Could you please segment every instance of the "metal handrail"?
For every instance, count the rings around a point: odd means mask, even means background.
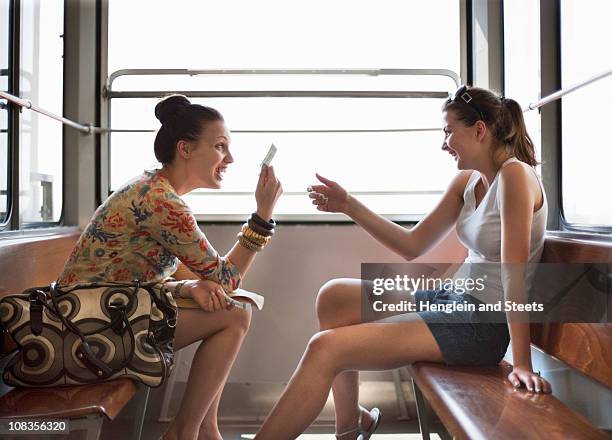
[[[434,127],[430,128],[401,128],[379,129],[300,129],[290,130],[270,129],[248,130],[231,130],[231,133],[251,134],[270,133],[282,134],[301,133],[390,133],[413,132],[426,132],[441,131],[442,127]],[[157,132],[157,129],[111,129],[111,133],[152,133]]]
[[[249,97],[289,97],[358,98],[430,98],[439,99],[448,97],[448,92],[426,91],[353,91],[290,90],[246,91],[196,91],[192,90],[184,91],[175,90],[139,91],[116,91],[112,89],[113,81],[122,76],[135,76],[154,75],[158,76],[171,75],[187,75],[191,76],[210,75],[298,75],[321,76],[333,75],[338,76],[444,76],[449,78],[458,86],[460,82],[459,76],[453,71],[446,69],[209,69],[205,70],[187,69],[124,69],[111,73],[104,91],[105,98],[154,98],[164,94],[180,94],[190,97],[208,98]]]
[[[414,190],[384,191],[351,191],[351,195],[361,196],[368,195],[391,195],[389,194],[398,195],[439,195],[445,192],[442,190]],[[209,191],[197,190],[190,193],[190,195],[195,196],[249,196],[253,195],[253,191],[233,191],[215,190]],[[306,195],[310,194],[306,191],[283,191],[284,196]]]
[[[608,76],[612,75],[612,69],[601,72],[594,76],[553,93],[541,99],[535,103],[530,103],[523,111],[525,112],[536,109],[544,105],[559,99],[564,96],[592,83],[602,79]]]
[[[23,99],[3,91],[0,91],[0,97],[9,101],[38,113],[42,114],[87,134],[92,134],[98,130],[101,130],[97,127],[95,127],[91,124],[84,125],[73,121],[64,117],[55,114],[49,111],[35,105],[29,100]]]
[[[208,75],[330,75],[371,76],[400,75],[423,76],[433,75],[436,76],[446,76],[451,78],[458,87],[461,81],[459,77],[454,71],[446,69],[206,69],[202,70],[194,69],[122,69],[112,73],[109,77],[106,88],[109,92],[112,91],[112,84],[114,80],[121,76],[162,75],[187,75],[191,76]]]
[[[182,90],[156,90],[148,91],[105,91],[105,98],[158,98],[161,96],[169,94],[179,94],[187,97],[202,98],[250,98],[254,97],[275,98],[377,98],[417,98],[444,99],[449,96],[449,92],[427,91],[378,91],[374,90],[366,91],[357,90],[347,91],[310,90],[298,91],[288,90],[284,91],[280,90],[250,91],[243,90],[206,91]]]

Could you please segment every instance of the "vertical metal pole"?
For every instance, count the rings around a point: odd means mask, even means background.
[[[137,412],[135,416],[135,421],[134,438],[138,440],[142,439],[142,431],[143,429],[147,406],[150,391],[150,387],[146,386],[140,386],[145,389],[140,393],[141,395],[138,405]]]
[[[412,379],[412,382],[415,396],[416,406],[419,424],[421,435],[423,440],[430,440],[430,436],[428,411],[426,405],[425,400],[423,396],[414,379]]]
[[[396,370],[392,370],[392,375],[395,388],[396,398],[397,398],[400,414],[397,420],[411,420],[408,410],[407,403],[401,384],[401,378],[399,369],[394,369]]]
[[[560,99],[540,108],[541,116],[541,137],[542,177],[544,188],[547,194],[548,208],[549,212],[547,230],[559,230],[562,206],[562,196],[561,192],[562,180],[562,173],[561,146],[562,141],[561,122],[562,103]],[[558,1],[540,0],[540,52],[541,92],[543,97],[561,89],[561,73],[560,58],[561,54],[560,27],[560,6]]]
[[[9,116],[8,129],[9,155],[8,153],[9,171],[10,195],[8,195],[10,205],[7,212],[10,217],[9,228],[15,230],[20,229],[21,224],[20,219],[19,192],[19,147],[20,107],[9,102],[8,107]],[[8,92],[16,96],[20,96],[20,40],[21,28],[20,24],[21,0],[12,0],[9,10],[9,14],[11,18],[9,34],[11,42],[9,50],[9,77]]]

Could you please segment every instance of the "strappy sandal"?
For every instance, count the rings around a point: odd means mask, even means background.
[[[359,427],[357,427],[350,430],[340,433],[335,433],[336,438],[339,438],[352,433],[359,433],[360,436],[361,431]]]
[[[379,409],[375,407],[369,412],[371,419],[372,417],[372,422],[368,430],[363,430],[361,423],[362,422],[360,413],[359,426],[360,434],[357,438],[357,440],[369,440],[371,436],[375,433],[380,423],[381,419],[381,413]]]
[[[352,433],[359,433],[357,440],[367,440],[371,437],[378,427],[380,423],[381,417],[381,411],[377,408],[373,408],[369,413],[372,419],[372,422],[368,430],[363,430],[362,423],[363,414],[361,411],[360,413],[357,427],[347,431],[340,433],[335,434],[336,438],[342,437]]]

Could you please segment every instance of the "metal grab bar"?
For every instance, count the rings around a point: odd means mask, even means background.
[[[188,69],[123,69],[113,72],[109,77],[108,82],[106,87],[109,92],[112,91],[112,84],[117,77],[124,76],[157,75],[187,75],[191,76],[206,75],[336,75],[367,76],[405,75],[406,76],[445,76],[452,79],[457,87],[460,85],[460,78],[454,71],[446,69],[210,69],[206,70]]]
[[[544,105],[559,99],[564,96],[592,83],[602,79],[608,76],[612,75],[612,69],[605,71],[600,73],[592,77],[572,85],[566,88],[553,93],[541,99],[535,103],[530,103],[523,111],[525,112],[536,109]]]
[[[435,127],[431,128],[402,128],[380,129],[300,129],[290,130],[270,129],[248,130],[231,130],[231,133],[253,134],[270,133],[288,134],[297,133],[392,133],[415,132],[433,132],[442,131],[441,127]],[[158,131],[155,129],[113,129],[109,132],[116,133],[152,133]]]
[[[353,195],[361,196],[370,195],[376,195],[380,196],[389,195],[439,195],[445,192],[442,190],[411,190],[389,191],[369,191],[357,190],[350,193]],[[208,191],[197,190],[190,193],[191,196],[253,196],[253,191],[228,191],[218,190]],[[308,195],[309,193],[305,191],[283,191],[283,196]]]
[[[32,104],[32,102],[18,97],[3,91],[0,91],[0,98],[2,98],[12,102],[18,105],[29,109],[35,112],[42,114],[87,134],[92,134],[100,131],[101,129],[90,124],[84,125],[58,115]]]
[[[156,90],[152,91],[106,91],[105,98],[158,98],[164,95],[173,94],[185,95],[186,97],[205,98],[232,98],[255,97],[297,98],[304,97],[310,98],[314,97],[319,98],[423,98],[444,99],[449,96],[449,92],[429,91],[328,91],[323,90],[293,91],[272,90],[260,91],[205,91],[183,90]]]

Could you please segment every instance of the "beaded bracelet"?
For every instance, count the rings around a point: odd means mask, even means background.
[[[270,235],[266,236],[259,234],[251,229],[248,225],[248,223],[244,223],[242,227],[241,231],[245,237],[251,240],[260,245],[264,245],[268,243],[271,239]]]
[[[264,247],[263,245],[259,245],[253,242],[248,239],[240,232],[238,235],[238,240],[241,245],[247,249],[256,252],[262,251]]]
[[[243,232],[238,232],[240,233],[236,236],[239,238],[241,236],[253,244],[257,246],[259,246],[263,248],[267,243],[267,241],[264,241],[250,237],[246,234]]]

